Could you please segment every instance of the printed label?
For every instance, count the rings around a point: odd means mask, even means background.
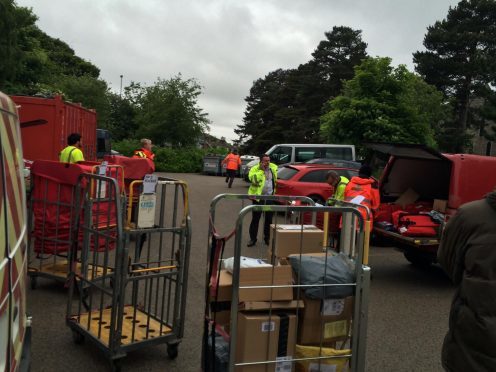
[[[324,328],[324,338],[328,339],[329,338],[339,337],[346,336],[347,334],[347,321],[345,320],[341,320],[343,321],[338,321],[325,323]]]
[[[310,362],[308,371],[311,372],[337,372],[337,365],[321,364],[320,365],[317,363],[311,363]],[[324,362],[325,361],[321,362],[324,363]]]
[[[275,372],[291,372],[292,370],[292,357],[290,356],[287,356],[283,357],[277,357],[276,360],[277,361],[276,365]]]
[[[148,174],[147,176],[146,174],[143,180],[143,194],[151,194],[155,193],[157,183],[158,179],[157,175],[152,174]]]
[[[327,316],[337,316],[342,314],[344,310],[345,303],[345,299],[328,299],[323,301],[322,311],[322,315]]]
[[[106,195],[107,181],[102,180],[98,180],[96,185],[97,189],[97,198],[102,199],[106,197]]]
[[[273,321],[269,322],[263,322],[262,324],[261,331],[264,332],[273,332],[275,329],[275,322]]]
[[[139,196],[138,213],[138,217],[137,228],[149,228],[154,226],[155,220],[156,194],[143,194]]]
[[[108,162],[107,161],[103,161],[100,165],[98,170],[98,174],[102,176],[105,176],[106,174]]]

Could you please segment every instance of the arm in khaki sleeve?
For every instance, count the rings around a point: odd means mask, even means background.
[[[455,284],[458,284],[461,280],[464,268],[463,261],[465,255],[466,245],[468,234],[464,226],[464,216],[462,210],[459,210],[448,222],[443,232],[437,255],[439,264],[440,264],[446,273]]]

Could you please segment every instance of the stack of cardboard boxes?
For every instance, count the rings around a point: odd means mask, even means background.
[[[288,371],[295,370],[288,361],[295,357],[296,345],[333,345],[337,341],[343,341],[348,337],[354,298],[322,300],[308,299],[303,293],[293,289],[293,271],[286,258],[293,254],[322,254],[323,231],[311,225],[272,225],[271,238],[268,255],[277,259],[271,267],[240,268],[239,306],[236,342],[236,363],[242,363],[280,360],[278,364],[264,364],[238,367],[235,371]],[[216,322],[228,333],[231,315],[232,274],[222,269],[219,276],[218,287],[216,299],[211,299],[211,309]],[[241,288],[251,286],[281,286],[276,288]]]

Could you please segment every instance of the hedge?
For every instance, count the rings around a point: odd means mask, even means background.
[[[153,151],[155,154],[155,161],[156,171],[164,172],[183,173],[197,173],[202,171],[203,165],[203,157],[208,154],[222,155],[224,156],[228,153],[228,149],[224,148],[200,149],[192,147],[184,148],[174,148],[153,146]],[[140,148],[140,143],[136,140],[124,140],[112,143],[112,149],[117,151],[126,156],[132,156],[135,150]]]

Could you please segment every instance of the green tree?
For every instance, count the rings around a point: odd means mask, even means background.
[[[106,128],[110,130],[112,138],[119,141],[128,138],[136,138],[136,133],[138,126],[136,119],[137,112],[136,108],[130,100],[125,97],[124,98],[119,95],[109,92],[108,96],[110,107],[110,111]]]
[[[0,82],[0,86],[3,87],[9,82],[15,79],[16,72],[18,67],[18,60],[20,53],[17,43],[16,14],[16,10],[14,6],[13,0],[0,0]]]
[[[368,58],[355,68],[355,76],[344,84],[343,94],[330,101],[327,106],[327,111],[321,118],[321,129],[323,137],[332,143],[350,143],[356,145],[359,153],[363,155],[365,151],[361,144],[368,141],[378,142],[417,143],[435,146],[434,134],[436,125],[445,115],[442,93],[427,84],[418,76],[408,71],[403,64],[396,68],[391,67],[391,58]]]
[[[470,136],[467,130],[471,128],[483,128],[487,122],[484,117],[484,113],[490,110],[487,106],[489,102],[494,101],[494,88],[496,81],[496,2],[492,0],[463,0],[455,7],[449,9],[446,19],[437,22],[428,28],[424,41],[425,51],[417,51],[414,55],[416,70],[429,84],[433,84],[444,93],[446,99],[453,102],[454,113],[452,122],[447,122],[443,128],[444,140],[441,144],[447,151],[462,152],[466,149]],[[484,105],[480,105],[477,101],[484,101]],[[484,110],[479,109],[485,105]]]
[[[138,108],[136,120],[139,126],[138,135],[150,138],[155,142],[159,144],[169,143],[175,146],[187,146],[196,144],[202,133],[208,130],[209,121],[207,115],[198,105],[198,98],[201,94],[202,88],[195,79],[183,80],[181,74],[167,80],[159,79],[154,85],[147,87],[136,86],[133,94],[138,104]]]
[[[361,40],[361,31],[342,26],[335,27],[329,32],[325,33],[325,39],[321,41],[312,55],[313,59],[295,69],[285,70],[279,69],[254,82],[249,95],[246,99],[247,105],[243,122],[234,132],[240,136],[240,142],[244,143],[243,150],[253,152],[266,151],[273,143],[290,142],[312,143],[319,139],[320,118],[323,104],[340,92],[343,80],[353,77],[353,67],[366,57],[366,43]]]

